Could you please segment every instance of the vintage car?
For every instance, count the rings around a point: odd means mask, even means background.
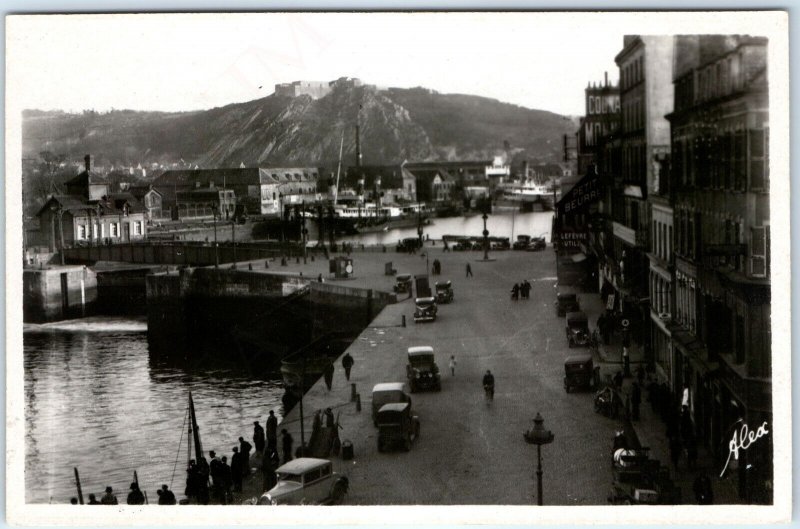
[[[565,332],[568,342],[570,348],[577,346],[588,346],[590,341],[590,335],[588,325],[588,319],[585,313],[579,311],[574,312],[568,312],[566,315],[565,328]]]
[[[436,282],[435,285],[436,295],[436,299],[437,303],[447,304],[453,301],[454,297],[452,288],[451,281],[447,281],[445,282]]]
[[[513,250],[525,250],[527,249],[531,239],[531,236],[527,235],[518,235],[516,240],[513,244]]]
[[[397,274],[395,277],[395,284],[393,288],[395,293],[410,293],[412,286],[412,278],[411,274]]]
[[[585,354],[575,355],[567,357],[564,362],[565,375],[564,380],[564,388],[568,394],[572,388],[593,388],[596,384],[595,368],[593,362],[593,358],[591,352]]]
[[[273,488],[263,494],[256,503],[260,505],[296,505],[319,504],[332,504],[339,503],[348,491],[349,481],[347,477],[338,474],[332,470],[332,464],[330,460],[305,457],[301,457],[290,461],[276,469],[278,482]]]
[[[561,317],[565,316],[568,312],[580,311],[580,306],[577,295],[577,290],[571,287],[565,286],[558,286],[557,289],[556,300],[555,304],[556,308],[557,316]]]
[[[410,388],[412,393],[422,389],[432,389],[436,391],[441,391],[441,379],[438,366],[435,362],[433,348],[429,346],[417,346],[408,348],[407,352],[408,356],[408,363],[406,367],[406,372]]]
[[[396,248],[397,252],[408,252],[414,249],[419,249],[423,246],[419,237],[409,237],[398,241]]]
[[[377,384],[373,387],[372,394],[372,419],[374,424],[377,425],[377,414],[381,407],[388,403],[400,403],[404,402],[411,403],[411,398],[408,393],[405,383],[401,382],[387,382]]]
[[[419,437],[420,425],[418,417],[411,412],[411,403],[393,403],[383,405],[378,412],[377,421],[379,431],[377,443],[378,452],[381,452],[390,447],[399,446],[406,451],[410,451],[411,443]]]
[[[532,237],[528,245],[525,249],[527,251],[538,251],[546,249],[546,242],[545,237],[541,236],[542,237]]]
[[[437,308],[436,299],[433,297],[424,297],[420,298],[415,298],[415,304],[416,308],[413,317],[415,322],[420,322],[435,321],[437,314]]]

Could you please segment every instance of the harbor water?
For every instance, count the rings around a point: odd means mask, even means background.
[[[518,213],[510,211],[496,211],[489,215],[486,224],[490,236],[507,237],[513,241],[518,235],[545,236],[549,245],[552,224],[553,212]],[[482,236],[483,229],[483,220],[480,214],[465,217],[431,218],[430,224],[423,226],[423,235],[431,239],[439,240],[445,235]],[[380,232],[374,232],[360,235],[345,237],[344,240],[366,245],[396,244],[398,240],[410,237],[417,237],[417,226]]]
[[[123,504],[135,470],[152,503],[157,501],[155,490],[165,483],[181,498],[185,487],[188,423],[187,411],[188,393],[192,391],[204,450],[214,450],[229,457],[240,435],[252,444],[253,420],[265,425],[267,413],[272,408],[280,418],[282,389],[279,374],[272,378],[261,378],[245,371],[182,368],[153,364],[149,359],[145,320],[102,317],[25,326],[24,342],[25,440],[25,481],[26,501],[32,503],[66,503],[77,494],[73,468],[79,469],[85,502],[90,492],[100,495],[110,484]]]

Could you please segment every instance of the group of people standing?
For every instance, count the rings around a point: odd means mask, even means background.
[[[525,299],[529,299],[530,291],[532,287],[528,280],[526,279],[519,283],[515,283],[511,290],[512,299],[516,300],[520,298]]]

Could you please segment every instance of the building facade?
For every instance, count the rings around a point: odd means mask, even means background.
[[[585,90],[585,115],[580,121],[580,126],[577,132],[577,169],[578,175],[585,175],[591,165],[597,162],[597,150],[601,145],[604,138],[615,132],[619,124],[620,116],[620,93],[619,86],[609,84],[607,73],[603,83],[590,83]]]
[[[765,421],[771,424],[771,343],[769,173],[769,123],[767,81],[767,39],[742,36],[682,36],[676,38],[674,111],[669,116],[672,140],[672,183],[674,190],[675,307],[673,313],[673,385],[686,393],[700,440],[713,450],[722,463],[727,456],[727,442],[743,422],[755,429]],[[744,451],[735,472],[741,498],[750,503],[771,503],[771,450]]]

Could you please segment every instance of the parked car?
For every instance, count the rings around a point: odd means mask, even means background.
[[[577,346],[589,346],[590,335],[588,325],[588,319],[585,313],[578,311],[576,312],[568,312],[566,316],[565,327],[565,332],[568,342],[570,348]]]
[[[415,298],[415,304],[416,308],[413,317],[415,322],[420,322],[435,321],[437,314],[437,310],[436,299],[433,297],[424,297],[420,298]]]
[[[438,367],[434,359],[434,352],[432,346],[417,346],[408,348],[407,352],[408,356],[408,363],[406,367],[406,372],[410,388],[412,393],[420,389],[432,389],[436,391],[441,391],[441,379]]]
[[[411,274],[399,274],[395,276],[395,284],[393,288],[395,293],[409,293],[411,289],[412,282],[412,278]]]
[[[338,474],[332,470],[331,460],[303,457],[292,460],[276,469],[278,481],[276,485],[259,498],[257,505],[288,505],[329,504],[340,503],[349,488],[349,481],[347,477]]]
[[[578,311],[580,310],[580,306],[577,295],[577,292],[574,288],[566,286],[559,286],[557,292],[555,305],[558,317],[564,317],[569,312]]]
[[[513,244],[513,250],[526,250],[528,247],[531,240],[531,236],[527,235],[518,235],[516,240]]]
[[[406,385],[402,382],[387,382],[377,384],[373,387],[372,394],[372,419],[374,424],[377,425],[377,416],[378,412],[383,405],[389,403],[395,403],[404,402],[411,403],[411,398],[408,394]]]
[[[436,299],[437,303],[444,304],[450,303],[454,300],[454,295],[451,283],[451,281],[444,282],[436,282],[435,285],[436,295]]]
[[[420,249],[422,246],[422,244],[419,237],[410,237],[399,240],[396,247],[397,252],[407,252],[413,249]]]
[[[418,417],[412,413],[410,403],[393,403],[383,405],[378,412],[377,420],[379,431],[377,445],[379,453],[390,447],[399,446],[406,451],[410,451],[411,443],[419,437],[420,425]]]
[[[568,394],[572,388],[586,388],[590,389],[596,386],[596,371],[593,362],[593,357],[590,353],[568,356],[564,362],[565,375],[564,378],[564,388]]]
[[[546,249],[546,241],[544,237],[533,237],[525,249],[527,251],[538,251]]]

